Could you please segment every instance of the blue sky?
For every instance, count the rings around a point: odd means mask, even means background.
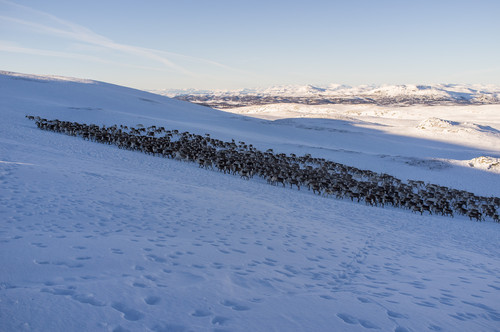
[[[335,1],[270,1],[207,0],[145,1],[110,0],[62,1],[12,1],[0,0],[0,69],[25,73],[59,75],[88,78],[144,89],[183,88],[228,88],[255,87],[282,84],[384,84],[475,83],[500,85],[500,0],[453,1],[442,0],[398,1],[353,0]]]

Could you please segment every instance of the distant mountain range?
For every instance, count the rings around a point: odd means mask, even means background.
[[[274,86],[267,88],[228,90],[165,89],[149,91],[154,93],[215,108],[228,108],[279,103],[295,103],[312,105],[331,104],[365,104],[405,106],[419,104],[429,105],[500,104],[500,87],[491,85],[445,84],[421,85],[362,85],[353,87],[339,84],[331,84],[327,86],[295,85]]]

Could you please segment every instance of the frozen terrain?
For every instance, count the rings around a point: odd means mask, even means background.
[[[328,120],[336,120],[335,123],[342,122],[347,122],[360,129],[364,128],[391,135],[411,137],[431,140],[435,142],[443,142],[459,144],[462,148],[467,147],[481,149],[489,156],[480,156],[465,160],[435,156],[434,161],[441,161],[466,167],[475,167],[500,174],[500,105],[448,106],[410,106],[406,107],[365,105],[314,105],[291,104],[285,103],[281,104],[259,105],[224,109],[228,112],[264,119],[293,122],[299,126],[307,126],[309,122],[311,129],[322,130],[328,130]],[[408,152],[417,158],[416,149],[412,148]]]
[[[428,181],[489,196],[500,196],[500,175],[491,167],[470,167],[467,163],[482,165],[500,157],[498,141],[499,113],[492,105],[457,112],[444,107],[411,119],[376,115],[381,109],[366,107],[360,110],[378,121],[371,122],[357,116],[284,118],[285,111],[274,121],[215,110],[132,89],[91,81],[4,73],[0,75],[0,293],[0,331],[369,331],[500,331],[500,225],[492,222],[476,223],[462,217],[420,216],[404,210],[370,207],[348,201],[317,196],[307,191],[271,186],[258,179],[243,180],[238,177],[199,168],[193,164],[141,154],[37,129],[34,123],[25,119],[26,114],[94,124],[156,125],[250,143],[262,150],[272,148],[277,152],[302,154],[308,153],[365,169],[392,174],[400,178]],[[451,125],[465,131],[470,139],[449,130]]]
[[[224,108],[259,105],[264,105],[276,103],[296,103],[309,105],[342,104],[397,105],[399,106],[418,105],[469,105],[500,104],[500,87],[492,85],[450,84],[416,85],[369,85],[351,86],[336,84],[332,84],[325,86],[303,85],[287,85],[264,88],[229,90],[164,89],[152,91],[159,94],[217,108]]]

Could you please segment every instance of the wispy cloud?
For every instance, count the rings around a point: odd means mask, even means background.
[[[71,59],[74,59],[84,61],[89,61],[98,63],[109,64],[117,65],[122,67],[138,69],[149,70],[162,71],[167,70],[163,68],[136,65],[128,63],[118,63],[114,61],[107,60],[96,56],[87,55],[76,53],[47,50],[34,48],[30,48],[19,46],[10,42],[0,40],[0,51],[5,52],[23,54],[52,57]]]
[[[88,61],[98,62],[105,63],[109,62],[98,57],[80,54],[74,53],[46,50],[30,48],[23,47],[15,45],[9,42],[3,41],[0,40],[0,51],[7,52],[25,54],[55,57],[74,59]]]
[[[0,15],[0,21],[11,23],[28,28],[35,32],[68,39],[74,42],[79,42],[97,46],[110,50],[121,52],[125,54],[136,56],[143,59],[148,59],[161,64],[166,67],[188,76],[197,76],[196,74],[168,58],[174,57],[218,67],[231,71],[240,72],[244,72],[216,62],[198,57],[189,56],[176,53],[130,45],[116,42],[89,29],[81,25],[62,19],[51,14],[9,1],[5,0],[0,0],[0,2],[16,9],[18,12],[37,16],[39,18],[38,22],[30,21],[17,17],[12,17],[4,15]],[[62,57],[102,62],[111,62],[100,58],[96,57],[63,52],[26,48],[9,45],[1,47],[3,51],[50,56]],[[141,67],[151,69],[162,69],[161,68]]]

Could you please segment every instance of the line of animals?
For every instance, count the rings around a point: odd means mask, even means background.
[[[272,149],[263,152],[244,142],[226,142],[212,138],[207,133],[203,136],[176,130],[167,130],[163,127],[152,126],[145,128],[140,124],[137,128],[114,125],[110,127],[56,120],[49,120],[27,114],[28,119],[36,121],[37,127],[41,129],[81,137],[88,140],[106,144],[113,144],[123,149],[142,151],[147,154],[196,163],[201,167],[238,175],[242,178],[249,179],[257,175],[271,184],[301,188],[306,187],[317,195],[332,196],[340,199],[347,198],[373,206],[384,206],[389,205],[421,213],[438,214],[452,217],[456,214],[468,216],[472,220],[480,221],[490,218],[496,222],[500,222],[498,210],[500,206],[500,198],[479,196],[469,192],[409,179],[406,183],[390,175],[364,170],[319,158],[314,158],[310,155],[298,156],[292,154],[274,153]]]

